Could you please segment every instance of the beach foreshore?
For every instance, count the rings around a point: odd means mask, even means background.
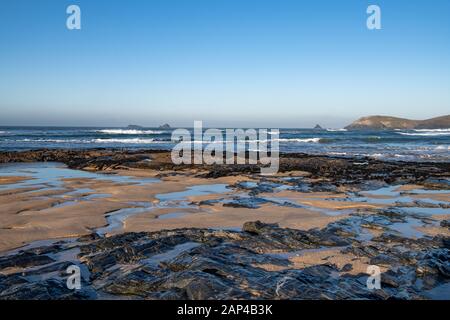
[[[258,165],[173,165],[169,151],[95,149],[91,150],[43,150],[0,153],[0,295],[0,299],[45,298],[107,299],[112,298],[190,299],[261,298],[325,299],[450,298],[438,292],[449,286],[450,272],[449,250],[450,246],[450,163],[385,162],[368,158],[345,158],[299,154],[280,154],[280,172],[271,176],[261,176]],[[72,263],[84,269],[83,290],[74,292],[65,287],[65,270]],[[367,290],[365,279],[368,265],[377,265],[383,273],[381,290]]]

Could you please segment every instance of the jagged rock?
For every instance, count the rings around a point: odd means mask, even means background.
[[[45,255],[41,255],[30,252],[24,252],[16,255],[4,257],[0,258],[0,269],[13,268],[23,268],[35,266],[45,265],[55,261],[53,259]]]
[[[95,235],[83,237],[76,243],[70,242],[25,250],[11,254],[1,259],[0,270],[20,265],[21,271],[0,276],[0,299],[91,299],[107,294],[121,297],[145,299],[389,299],[424,299],[423,292],[449,281],[450,269],[449,239],[441,236],[411,240],[386,232],[378,237],[374,237],[369,244],[358,239],[361,225],[367,223],[368,215],[358,214],[336,221],[322,229],[300,230],[280,227],[276,224],[267,224],[259,221],[245,222],[242,231],[198,229],[194,228],[148,232],[118,234],[106,238]],[[352,263],[347,263],[340,269],[327,261],[310,267],[294,269],[291,262],[284,255],[308,249],[320,249],[324,248],[341,248],[341,253],[369,259],[370,263],[379,264],[390,269],[382,274],[382,289],[370,291],[366,286],[367,274],[352,275],[347,273],[353,269]],[[68,290],[65,284],[66,268],[75,263],[83,270],[82,291]],[[48,256],[70,249],[80,250],[76,261],[56,261]],[[397,215],[384,215],[376,218],[385,221],[389,230],[389,219],[396,221]],[[419,277],[423,284],[423,289],[415,285]],[[263,266],[272,266],[280,271],[270,271]],[[401,248],[395,245],[401,242]]]

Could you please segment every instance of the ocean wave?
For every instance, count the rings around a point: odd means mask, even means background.
[[[326,129],[326,131],[331,132],[345,132],[349,130],[342,128],[340,129]]]
[[[369,154],[366,156],[370,157],[375,158],[380,158],[385,156],[384,154],[380,153],[374,153],[373,154]]]
[[[145,130],[127,129],[104,129],[100,130],[96,130],[95,132],[104,134],[108,134],[121,135],[121,134],[126,135],[130,135],[149,134],[161,134],[165,133],[165,131],[157,130]]]
[[[412,131],[421,132],[450,132],[450,128],[445,128],[447,129],[415,129]]]
[[[128,138],[130,139],[97,139],[91,140],[95,143],[114,143],[133,144],[148,144],[161,143],[164,141],[160,141],[152,139],[132,138]]]
[[[40,143],[44,142],[49,143],[88,143],[89,141],[77,139],[34,139],[24,138],[26,139],[21,139],[15,140],[11,139],[6,141],[15,142],[36,142]]]
[[[285,138],[273,139],[274,141],[292,143],[325,143],[330,142],[334,139],[323,138],[315,137],[313,138]],[[267,142],[267,141],[263,141],[263,142]],[[267,140],[270,141],[272,140]]]
[[[103,143],[107,144],[108,143],[134,144],[146,144],[163,143],[167,143],[171,141],[163,141],[152,139],[131,138],[129,139],[28,139],[8,140],[6,141],[15,142],[20,142],[43,143],[61,143],[84,144],[91,144],[96,143],[98,144]]]
[[[380,136],[370,136],[368,137],[367,137],[361,140],[363,140],[363,141],[371,143],[372,142],[378,142],[382,139],[381,138]]]
[[[398,134],[406,136],[450,136],[450,131],[426,131],[422,132],[397,132]]]
[[[332,139],[322,138],[280,138],[278,139],[256,140],[240,140],[237,142],[253,143],[260,142],[265,143],[275,141],[280,142],[295,143],[325,143],[331,141],[332,141]],[[176,142],[191,143],[191,142],[195,144],[226,143],[232,143],[237,141],[228,140],[214,141],[208,141],[202,140],[204,141],[173,141]]]
[[[346,152],[328,152],[329,155],[343,156],[349,154]]]
[[[280,142],[291,142],[308,143],[316,143],[320,142],[321,138],[279,138],[281,139],[276,139]]]

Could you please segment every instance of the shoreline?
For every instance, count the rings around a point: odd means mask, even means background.
[[[0,151],[0,163],[43,162],[60,162],[72,169],[96,171],[126,170],[131,169],[172,170],[177,171],[187,169],[192,169],[210,171],[204,176],[210,178],[240,174],[256,174],[260,166],[247,164],[243,165],[235,164],[208,165],[204,164],[176,165],[172,163],[169,150],[135,150],[102,148],[104,149],[45,149],[22,151],[14,151],[10,152]],[[366,157],[344,157],[325,155],[314,155],[302,153],[280,153],[280,165],[278,173],[282,173],[294,171],[307,172],[316,177],[325,177],[333,179],[345,178],[352,179],[383,179],[382,175],[387,180],[412,177],[421,181],[421,174],[425,179],[431,177],[448,177],[450,173],[450,162],[432,162],[397,161],[379,160]]]

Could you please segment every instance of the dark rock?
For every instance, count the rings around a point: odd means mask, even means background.
[[[278,227],[278,224],[271,224],[271,225],[263,223],[260,221],[256,221],[254,222],[248,222],[244,223],[243,227],[243,231],[254,234],[259,234],[263,232],[265,228]]]
[[[100,239],[101,237],[96,233],[92,233],[87,235],[81,236],[81,237],[77,239],[77,241],[82,242],[86,242]]]
[[[346,264],[341,268],[341,272],[348,272],[352,270],[353,270],[353,268],[352,264],[348,264],[350,263]]]
[[[399,262],[397,258],[390,255],[382,254],[381,254],[371,258],[370,263],[370,264],[375,265],[391,265],[395,264]]]
[[[45,255],[41,255],[30,252],[23,252],[16,255],[4,257],[0,258],[0,269],[11,268],[23,268],[35,266],[45,265],[54,262],[53,259]]]
[[[440,222],[440,226],[442,227],[449,228],[450,230],[450,220],[443,220]]]
[[[450,164],[444,163],[386,162],[369,158],[365,158],[355,161],[355,159],[303,154],[299,153],[281,153],[280,158],[280,172],[301,171],[309,173],[309,178],[314,179],[311,185],[313,190],[336,191],[336,184],[359,184],[370,181],[374,181],[390,183],[396,182],[421,184],[430,188],[444,188],[449,189],[449,180],[441,178],[450,175]],[[200,177],[213,178],[243,174],[261,173],[258,165],[174,165],[171,159],[170,151],[158,150],[132,150],[110,149],[70,150],[42,150],[7,152],[0,152],[0,163],[23,162],[62,162],[75,169],[105,170],[135,168],[145,168],[159,170],[180,170],[188,168],[200,168],[208,173],[199,175]],[[365,165],[359,165],[363,161]],[[265,188],[264,184],[259,188]]]
[[[447,238],[440,237],[403,240],[399,235],[384,234],[369,243],[357,240],[360,224],[366,223],[367,216],[360,213],[335,222],[322,229],[301,230],[281,228],[276,224],[268,224],[258,221],[245,223],[242,231],[214,230],[190,228],[114,235],[106,238],[87,236],[77,243],[62,243],[37,250],[41,255],[30,251],[18,252],[2,258],[1,262],[14,261],[13,265],[20,265],[23,270],[14,274],[0,275],[0,299],[91,299],[109,294],[119,298],[154,299],[408,299],[423,299],[423,292],[445,283],[449,276],[449,249],[445,247]],[[389,270],[381,275],[382,290],[366,290],[367,274],[351,275],[352,266],[349,262],[340,269],[328,262],[300,269],[292,269],[292,264],[285,254],[300,252],[305,249],[320,249],[324,248],[341,248],[341,252],[370,259],[370,263],[384,265]],[[65,269],[74,262],[81,267],[83,275],[82,291],[69,291],[65,285]],[[56,249],[58,254],[75,247],[79,250],[78,261],[61,261],[47,260],[45,265],[41,257],[54,256]],[[354,230],[355,236],[342,236],[342,230]],[[264,266],[281,267],[281,271],[268,271]],[[423,284],[423,289],[415,285],[420,277]],[[376,219],[389,219],[386,215]]]

